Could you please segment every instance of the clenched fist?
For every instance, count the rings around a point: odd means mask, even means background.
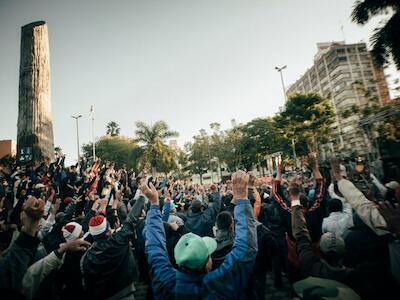
[[[240,199],[247,199],[247,190],[249,179],[249,175],[245,172],[241,170],[239,170],[232,175],[233,193],[233,199],[235,202]]]

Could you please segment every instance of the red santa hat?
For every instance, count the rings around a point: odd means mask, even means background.
[[[97,216],[93,217],[92,217],[89,222],[89,231],[92,236],[96,236],[101,234],[105,232],[108,228],[108,224],[106,219],[104,216],[100,215]]]
[[[71,222],[69,223],[68,223],[62,228],[62,232],[65,239],[68,242],[75,240],[80,237],[80,235],[82,231],[82,226],[79,224],[75,222]]]

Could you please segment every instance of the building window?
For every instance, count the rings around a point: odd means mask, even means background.
[[[345,57],[339,57],[338,60],[339,58],[339,62],[347,61],[347,58]]]

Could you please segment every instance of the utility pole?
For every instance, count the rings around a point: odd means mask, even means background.
[[[77,143],[77,147],[78,163],[80,159],[80,154],[79,137],[79,124],[78,120],[83,116],[81,115],[77,115],[79,116],[70,116],[76,120],[76,129]]]
[[[283,94],[284,94],[285,102],[287,102],[288,101],[285,86],[283,76],[283,72],[282,72],[287,66],[288,65],[283,65],[285,66],[279,67],[275,66],[275,68],[280,74],[282,86]],[[298,166],[297,162],[297,158],[295,146],[295,141],[293,136],[292,138],[292,142],[293,158],[295,166],[296,167]]]

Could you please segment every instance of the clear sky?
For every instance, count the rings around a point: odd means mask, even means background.
[[[51,65],[52,108],[54,123],[55,145],[61,147],[71,160],[76,157],[75,122],[70,116],[74,114],[82,114],[80,125],[80,139],[83,144],[92,138],[88,114],[91,104],[95,107],[95,133],[97,137],[104,134],[107,122],[114,120],[120,125],[122,135],[134,136],[135,121],[140,120],[150,123],[162,119],[168,123],[171,128],[180,132],[179,145],[189,140],[202,128],[208,129],[210,122],[220,122],[224,128],[230,127],[230,121],[233,117],[239,122],[245,122],[257,117],[274,115],[283,103],[282,89],[279,74],[274,70],[275,66],[289,65],[284,72],[286,85],[292,83],[312,65],[317,42],[343,40],[342,25],[347,42],[367,41],[378,19],[363,27],[350,23],[350,12],[355,0],[142,0],[105,0],[0,0],[0,98],[1,104],[0,139],[15,139],[17,131],[20,27],[33,21],[44,20],[48,23]]]

